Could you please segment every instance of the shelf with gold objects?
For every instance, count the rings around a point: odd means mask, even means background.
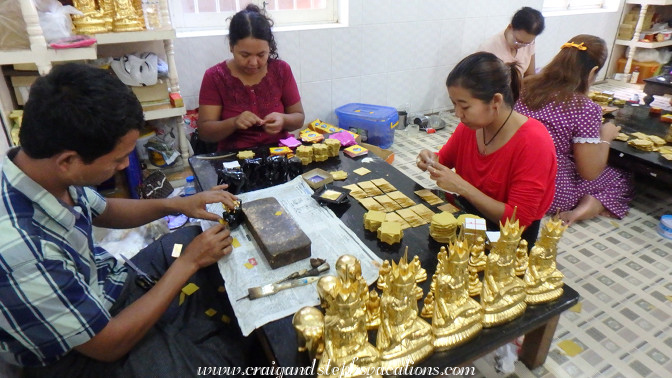
[[[0,65],[11,64],[16,64],[33,63],[41,57],[45,57],[48,61],[53,62],[96,59],[97,57],[96,45],[86,47],[69,49],[57,49],[47,48],[45,53],[39,52],[29,49],[2,51],[0,54]]]
[[[96,34],[92,37],[96,38],[98,45],[125,43],[140,42],[159,40],[170,40],[176,38],[176,33],[174,29],[170,28],[171,29],[155,30],[149,30],[126,32],[117,32]]]

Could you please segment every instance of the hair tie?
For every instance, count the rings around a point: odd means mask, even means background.
[[[573,47],[579,50],[584,51],[588,49],[586,48],[588,47],[584,46],[584,42],[582,42],[579,44],[577,44],[573,42],[566,42],[568,43],[564,43],[561,47],[561,49],[572,47]]]

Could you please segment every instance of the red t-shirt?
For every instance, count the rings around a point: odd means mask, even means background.
[[[233,76],[225,61],[210,68],[205,72],[200,90],[199,105],[214,105],[222,107],[221,119],[225,120],[237,116],[246,110],[252,112],[263,119],[267,115],[273,112],[285,113],[285,108],[300,102],[299,92],[289,64],[281,60],[269,59],[265,77],[258,84],[251,86],[246,86],[237,78]],[[266,144],[277,144],[278,140],[288,136],[288,132],[284,131],[273,135],[265,133],[261,127],[252,127],[245,130],[238,130],[225,139],[219,142],[218,149],[223,150],[238,150]]]
[[[488,196],[505,204],[506,208],[501,222],[511,217],[513,210],[517,206],[516,216],[521,225],[529,226],[532,222],[542,218],[551,204],[555,190],[555,179],[557,167],[555,147],[546,127],[537,120],[529,118],[506,144],[492,154],[482,155],[478,150],[475,131],[460,123],[451,137],[438,153],[440,163],[455,170],[463,178]]]

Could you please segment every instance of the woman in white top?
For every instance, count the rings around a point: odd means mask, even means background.
[[[534,43],[537,36],[543,32],[545,25],[543,16],[539,11],[529,7],[523,7],[514,14],[511,22],[504,31],[496,34],[479,46],[479,51],[491,52],[506,63],[515,62],[523,76],[531,75],[535,73],[535,52]]]

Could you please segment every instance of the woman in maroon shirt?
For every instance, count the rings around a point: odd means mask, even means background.
[[[266,144],[277,144],[278,140],[288,136],[288,132],[301,128],[305,118],[297,85],[288,64],[278,59],[277,48],[271,29],[272,21],[263,14],[257,6],[250,4],[243,10],[234,15],[229,25],[229,45],[234,58],[218,64],[208,69],[203,78],[199,99],[199,119],[198,123],[199,137],[206,142],[219,142],[218,150],[238,150]]]
[[[489,229],[497,227],[497,222],[504,222],[517,208],[516,217],[526,229],[522,236],[531,248],[536,240],[540,221],[551,204],[555,187],[556,163],[555,149],[549,133],[540,122],[514,111],[513,107],[519,93],[521,78],[514,64],[505,64],[492,53],[480,52],[466,57],[450,73],[446,83],[451,100],[455,107],[455,114],[461,121],[456,130],[438,154],[425,150],[421,151],[417,160],[418,167],[429,172],[440,188],[457,194],[465,200],[463,204],[466,211],[481,215],[487,220]]]

